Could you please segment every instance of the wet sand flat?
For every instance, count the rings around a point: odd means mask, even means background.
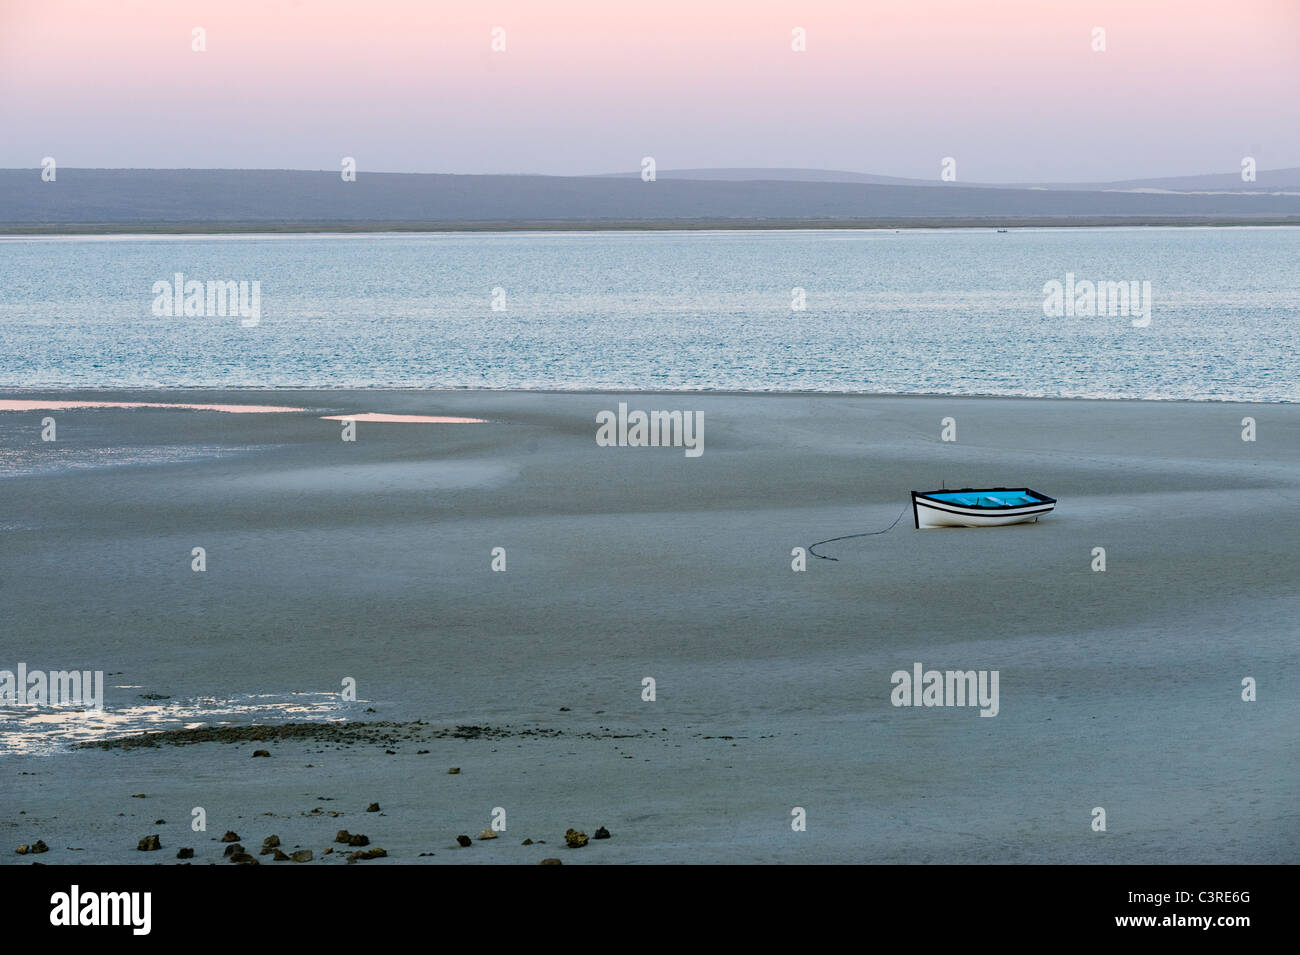
[[[705,862],[1299,862],[1300,669],[1300,411],[1293,405],[872,396],[599,393],[186,391],[0,393],[0,399],[262,406],[297,410],[237,414],[159,407],[0,411],[0,669],[104,670],[104,715],[0,708],[0,861],[27,863],[13,848],[44,840],[44,863],[173,861],[178,847],[195,847],[194,862],[225,861],[219,836],[234,829],[255,854],[266,836],[314,850],[314,864],[344,864],[343,846],[324,856],[339,828],[364,833],[389,855],[366,863]],[[914,530],[907,493],[941,486],[1031,486],[1061,502],[1041,523],[990,529]],[[619,406],[702,414],[704,454],[690,458],[681,447],[598,447],[596,415]],[[924,669],[999,672],[998,715],[985,719],[974,706],[895,707],[892,673]],[[72,742],[196,724],[365,722],[366,727],[129,748],[72,748]],[[828,544],[797,573],[791,551],[823,539],[884,528],[904,513],[889,533]],[[506,810],[502,838],[459,848],[454,837],[490,828],[495,808]],[[566,850],[564,830],[602,827],[613,837]],[[163,851],[137,852],[138,839],[157,832]],[[366,420],[366,414],[480,421]],[[193,808],[206,810],[207,832],[190,830]],[[1245,678],[1257,681],[1257,702],[1241,700]],[[956,441],[941,441],[942,419],[954,418]],[[1106,809],[1106,832],[1091,829],[1095,807]],[[45,417],[56,421],[57,440],[41,441]],[[806,810],[806,832],[791,829],[795,807]],[[1255,419],[1255,441],[1242,441],[1245,417]],[[357,701],[336,696],[353,679]]]

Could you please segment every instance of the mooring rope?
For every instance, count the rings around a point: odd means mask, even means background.
[[[808,553],[819,558],[838,562],[838,558],[830,557],[824,555],[816,554],[814,548],[823,544],[850,539],[884,534],[893,529],[901,520],[910,506],[909,502],[890,525],[882,530],[842,536],[816,542],[808,547]]]

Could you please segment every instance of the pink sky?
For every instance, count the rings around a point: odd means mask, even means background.
[[[341,156],[356,156],[359,171],[595,173],[638,168],[641,156],[653,155],[662,169],[707,166],[804,166],[934,178],[944,155],[957,158],[959,179],[984,181],[1101,179],[1238,170],[1242,155],[1255,155],[1261,169],[1300,166],[1300,0],[1115,0],[912,0],[776,3],[751,0],[633,3],[284,0],[0,0],[0,167],[35,167],[49,154],[63,166],[207,167],[337,169]],[[793,27],[807,29],[807,53],[790,50]],[[1106,28],[1107,52],[1091,52],[1092,28]],[[207,52],[191,51],[191,29],[206,29]],[[506,52],[491,52],[491,29],[506,29]]]

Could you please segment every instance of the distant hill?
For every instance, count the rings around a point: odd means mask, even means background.
[[[1032,184],[1034,188],[1073,190],[1150,190],[1193,193],[1208,191],[1253,192],[1274,192],[1283,191],[1300,192],[1300,167],[1273,170],[1257,170],[1255,182],[1243,182],[1239,172],[1128,180],[1102,183],[1074,183]]]
[[[777,181],[800,182],[833,182],[890,185],[949,185],[939,181],[937,176],[933,181],[836,170],[755,167],[744,168],[675,169],[657,171],[656,179],[684,179],[702,181]],[[640,179],[640,170],[626,172],[609,173],[595,178],[614,177]]]
[[[981,188],[1019,188],[1076,191],[1134,190],[1180,191],[1186,192],[1207,191],[1261,192],[1266,191],[1300,191],[1300,167],[1273,170],[1257,170],[1256,182],[1243,182],[1238,172],[1100,182],[1010,183],[961,182],[961,186]],[[835,170],[754,167],[750,168],[679,169],[657,171],[657,179],[686,179],[702,181],[755,181],[759,180],[854,183],[952,187],[935,176],[931,179],[904,178]],[[606,175],[625,178],[639,178],[639,170]]]
[[[1098,224],[1104,222],[1300,222],[1300,195],[1215,195],[1015,188],[946,183],[926,186],[837,181],[685,179],[664,176],[649,184],[639,178],[359,173],[356,182],[343,182],[337,172],[270,170],[108,170],[59,168],[56,182],[42,182],[38,169],[0,170],[0,231],[243,230],[424,228],[793,227],[832,225]]]

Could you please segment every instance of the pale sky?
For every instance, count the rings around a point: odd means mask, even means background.
[[[1071,181],[1238,171],[1243,155],[1255,156],[1260,169],[1300,166],[1300,0],[808,0],[659,0],[643,4],[588,0],[441,2],[437,0],[0,0],[0,167],[37,167],[49,155],[62,167],[338,168],[342,156],[354,156],[363,171],[580,174],[638,170],[642,156],[654,156],[660,169],[731,166],[813,167],[935,179],[943,157],[955,157],[959,181]],[[792,50],[793,29],[806,32],[806,52]],[[206,52],[192,50],[195,27],[205,30]],[[495,27],[504,28],[505,51],[491,50]],[[1093,51],[1096,27],[1104,29],[1105,52]]]

